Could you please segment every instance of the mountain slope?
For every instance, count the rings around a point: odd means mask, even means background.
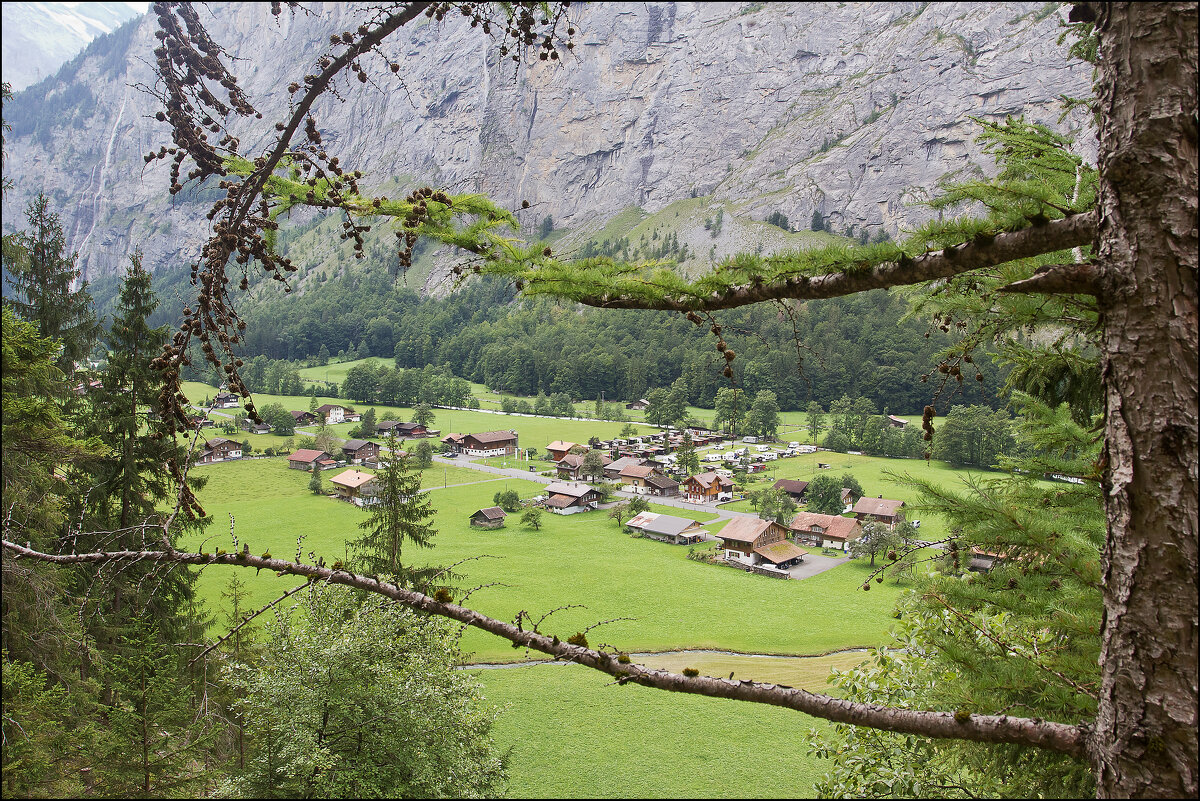
[[[367,62],[382,90],[357,85],[318,103],[315,113],[329,150],[368,173],[366,185],[432,183],[460,191],[485,191],[512,208],[531,202],[521,219],[531,233],[548,215],[568,253],[604,238],[619,238],[651,215],[687,243],[694,265],[745,247],[781,247],[791,235],[757,222],[777,212],[805,230],[816,213],[838,233],[889,235],[929,217],[918,201],[943,173],[982,162],[968,114],[996,119],[1012,113],[1054,123],[1060,94],[1086,95],[1091,68],[1064,60],[1056,4],[787,4],[650,3],[573,8],[577,46],[564,65],[498,63],[495,47],[481,32],[456,19],[402,30],[386,49],[404,65],[402,82]],[[207,186],[170,199],[165,166],[144,167],[141,156],[167,142],[165,126],[152,120],[153,100],[131,84],[153,82],[145,63],[153,46],[154,17],[146,16],[123,44],[106,36],[53,86],[21,93],[4,114],[14,126],[6,169],[18,186],[4,198],[4,225],[12,228],[33,192],[51,195],[89,278],[116,272],[133,246],[142,245],[151,270],[183,269],[196,255],[207,230]],[[256,130],[239,129],[245,150],[268,143],[271,121],[287,113],[286,83],[302,75],[334,34],[358,23],[346,4],[322,5],[318,17],[272,17],[266,4],[200,5],[215,38],[244,61],[237,67],[242,85],[266,117]],[[291,254],[310,271],[337,272],[347,261],[336,239],[310,232]],[[412,279],[432,292],[444,275],[444,265],[427,256]],[[1086,120],[1079,114],[1059,127],[1083,131]],[[382,259],[386,231],[372,239]]]
[[[111,33],[124,22],[144,14],[145,3],[103,2],[72,3],[24,2],[5,2],[0,7],[3,46],[2,69],[5,81],[10,82],[14,91],[19,91],[54,74],[60,66],[80,52],[97,36]]]

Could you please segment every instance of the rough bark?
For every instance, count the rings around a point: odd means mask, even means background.
[[[1096,259],[1102,271],[1103,376],[1107,410],[1105,487],[1109,532],[1104,555],[1104,611],[1100,705],[1090,748],[1101,797],[1194,797],[1197,792],[1197,229],[1197,9],[1193,3],[1104,4],[1095,23],[1100,40],[1099,220]]]

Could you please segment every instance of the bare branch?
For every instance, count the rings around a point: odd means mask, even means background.
[[[1081,263],[1055,264],[1040,266],[1030,278],[1016,281],[998,288],[998,292],[1019,293],[1076,294],[1097,295],[1101,292],[1099,267],[1091,261]]]
[[[17,557],[62,564],[99,563],[131,561],[174,562],[189,564],[217,564],[276,571],[377,593],[419,611],[452,619],[509,640],[516,646],[540,651],[558,659],[576,662],[613,676],[621,683],[634,683],[663,690],[780,706],[827,720],[928,737],[1026,745],[1064,753],[1077,757],[1083,756],[1089,727],[1035,719],[903,709],[858,703],[773,684],[698,676],[690,677],[630,663],[625,665],[612,655],[577,646],[489,617],[456,604],[439,602],[428,596],[355,573],[245,554],[215,556],[175,551],[122,551],[75,554],[48,554],[5,540],[2,547]]]
[[[226,634],[211,644],[189,661],[187,667],[189,668],[196,662],[218,647],[242,628],[260,615],[277,605],[289,597],[308,587],[314,582],[311,578],[309,581],[289,590],[256,611],[243,617],[241,621]]]

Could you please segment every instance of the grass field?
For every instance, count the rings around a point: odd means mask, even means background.
[[[617,686],[609,677],[576,665],[542,665],[530,667],[472,671],[479,679],[490,702],[507,707],[492,731],[499,746],[511,747],[509,796],[520,798],[812,798],[812,782],[827,770],[820,761],[806,754],[807,732],[813,727],[824,729],[829,725],[793,710],[664,692],[635,685]]]

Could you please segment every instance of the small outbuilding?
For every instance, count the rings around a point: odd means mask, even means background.
[[[499,505],[487,508],[479,509],[470,516],[470,525],[477,528],[494,529],[503,527],[507,514]]]

